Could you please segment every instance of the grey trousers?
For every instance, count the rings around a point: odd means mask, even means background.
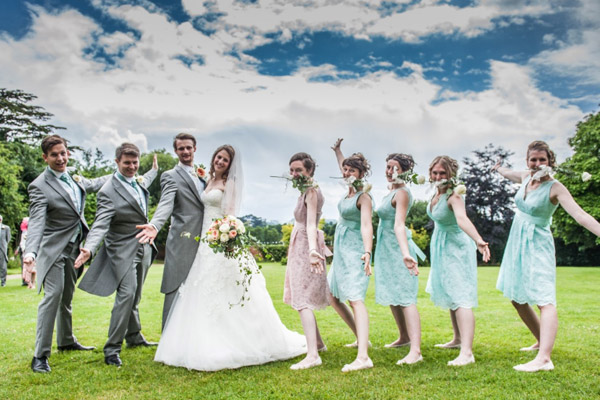
[[[152,257],[152,248],[148,245],[141,245],[130,268],[117,287],[114,305],[112,310],[108,334],[108,339],[104,347],[104,353],[106,357],[112,355],[120,353],[124,338],[128,344],[133,345],[140,343],[145,339],[141,333],[141,324],[139,316],[138,306],[141,299],[143,284],[150,266]]]
[[[7,275],[7,262],[3,254],[0,254],[0,281],[3,285],[4,284],[6,283]]]
[[[52,339],[54,327],[56,320],[58,346],[67,346],[75,343],[76,339],[72,332],[72,311],[71,304],[77,278],[77,272],[73,266],[75,259],[79,252],[79,243],[77,241],[67,245],[56,261],[51,267],[45,277],[44,282],[39,283],[43,285],[44,295],[38,306],[35,352],[35,357],[49,357],[51,352]]]

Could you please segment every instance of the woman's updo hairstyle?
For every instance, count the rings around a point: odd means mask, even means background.
[[[443,156],[438,156],[434,158],[429,167],[429,172],[430,178],[432,170],[435,165],[439,164],[445,169],[448,179],[450,179],[456,176],[459,168],[458,162],[454,159],[448,156],[442,155]]]
[[[300,152],[295,154],[290,158],[288,165],[295,161],[301,161],[303,164],[304,168],[308,171],[310,176],[314,176],[315,171],[316,167],[316,163],[313,159],[308,153]]]
[[[413,157],[411,155],[400,153],[393,153],[388,155],[386,159],[386,163],[393,160],[399,163],[401,170],[397,172],[401,173],[408,172],[412,172],[414,168],[415,164]]]
[[[342,162],[342,166],[347,166],[359,170],[363,177],[370,174],[370,165],[362,153],[355,153],[348,157]]]
[[[548,159],[548,167],[555,167],[556,163],[556,158],[555,153],[551,150],[546,142],[542,141],[534,141],[529,144],[527,151],[527,159],[529,159],[529,153],[532,151],[542,151],[546,152]]]

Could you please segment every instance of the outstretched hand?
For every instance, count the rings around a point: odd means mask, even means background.
[[[495,165],[491,168],[491,172],[496,172],[500,166],[501,167],[503,165],[504,159],[501,157],[500,156],[497,160]]]
[[[412,257],[409,254],[408,256],[404,256],[403,259],[405,265],[409,271],[410,274],[414,276],[418,276],[419,275],[418,264],[416,260]]]
[[[489,244],[481,239],[477,241],[477,247],[478,251],[482,254],[482,258],[484,262],[488,262],[491,256],[491,254],[489,248]]]
[[[83,248],[80,248],[80,253],[76,259],[74,264],[74,268],[78,269],[79,268],[91,257],[91,251],[87,249]]]
[[[325,257],[324,257],[315,250],[312,250],[309,255],[310,264],[311,272],[318,274],[322,274],[324,270],[323,263],[324,260],[325,262]]]
[[[158,233],[154,225],[150,224],[145,224],[141,225],[136,225],[136,229],[142,230],[135,236],[139,239],[139,243],[145,244],[146,243],[152,244]]]
[[[372,275],[371,262],[371,257],[370,253],[366,252],[361,256],[361,259],[364,263],[364,269],[366,276],[368,276]]]
[[[340,150],[341,144],[344,139],[342,138],[338,138],[334,144],[331,148],[332,150],[336,151],[336,152]]]

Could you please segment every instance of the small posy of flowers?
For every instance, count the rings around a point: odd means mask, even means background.
[[[350,175],[352,176],[346,177],[348,178],[343,178],[347,186],[350,187],[354,188],[354,190],[358,192],[362,190],[364,193],[368,193],[372,189],[372,185],[365,180],[363,179],[355,178],[357,177]]]
[[[253,257],[249,250],[254,241],[247,232],[243,222],[234,216],[226,215],[221,218],[214,219],[211,225],[202,238],[196,236],[196,240],[201,240],[206,243],[214,252],[223,254],[226,258],[238,260],[241,279],[236,282],[243,289],[242,294],[237,303],[230,303],[230,308],[236,305],[243,306],[245,301],[249,301],[248,290],[253,275],[259,272],[260,268],[254,261]]]
[[[207,174],[206,169],[206,168],[203,164],[199,164],[196,168],[195,173],[196,171],[197,176],[203,179],[205,179]]]
[[[305,193],[307,189],[312,188],[317,188],[319,187],[316,181],[312,177],[303,175],[293,176],[285,173],[280,176],[272,176],[270,177],[284,179],[288,182],[292,182],[292,187],[299,190],[301,194]]]
[[[137,176],[136,175],[135,180],[140,186],[144,181],[144,177],[142,176]]]
[[[537,169],[531,170],[536,172],[534,172],[534,174],[531,179],[535,181],[536,180],[540,180],[545,177],[548,176],[552,177],[554,174],[554,172],[552,168],[546,165],[540,165]]]
[[[447,187],[446,193],[449,194],[455,193],[462,196],[466,194],[467,189],[464,183],[455,177],[450,178],[452,179],[442,179],[438,181],[433,182],[433,185],[437,188],[443,187]]]
[[[394,166],[392,177],[392,184],[406,184],[410,183],[419,184],[419,185],[424,184],[426,180],[425,176],[417,174],[411,171],[406,171],[400,174],[397,166]]]
[[[83,176],[76,174],[72,176],[73,180],[77,183],[78,183],[82,181],[82,177]]]

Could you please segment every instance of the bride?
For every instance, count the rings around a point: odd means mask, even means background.
[[[241,277],[238,260],[225,258],[221,253],[215,254],[206,243],[200,242],[196,257],[186,280],[180,288],[167,321],[154,360],[170,365],[205,371],[211,371],[236,368],[292,358],[306,352],[305,337],[286,328],[278,316],[266,287],[264,276],[259,272],[254,274],[245,297],[249,299],[241,306],[229,307],[242,297],[243,288],[236,283]],[[213,153],[210,167],[208,184],[201,196],[205,207],[202,234],[202,238],[213,220],[224,215],[236,215],[241,201],[242,177],[240,158],[231,145],[222,145]]]

